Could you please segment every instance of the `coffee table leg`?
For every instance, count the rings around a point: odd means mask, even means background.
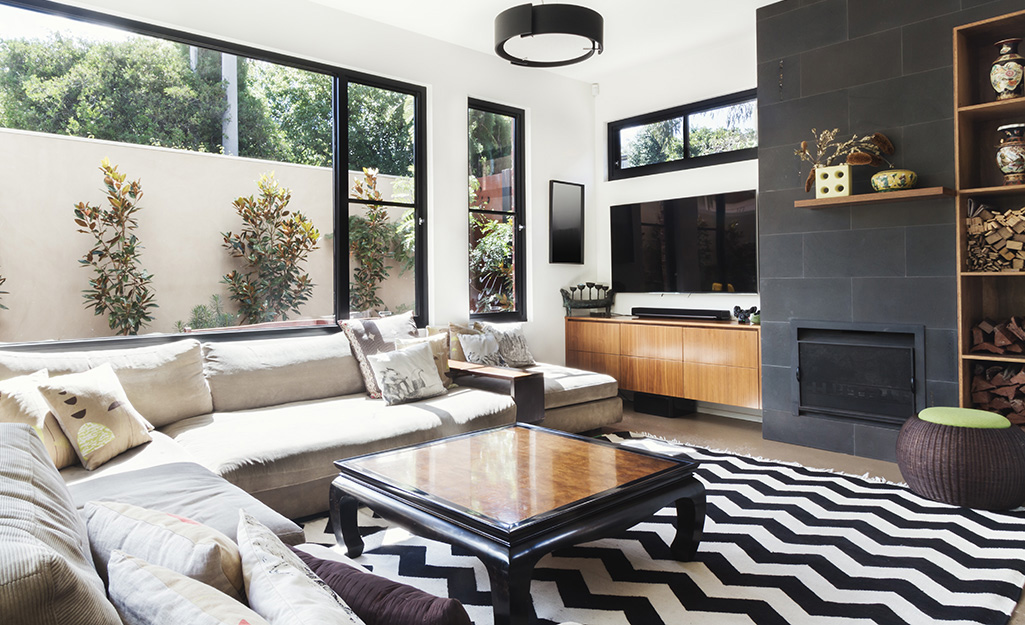
[[[358,502],[355,498],[347,494],[339,488],[332,484],[330,491],[330,518],[337,543],[346,545],[346,556],[354,558],[362,554],[364,547],[364,543],[359,533],[357,520]]]
[[[533,614],[533,608],[530,592],[530,582],[534,561],[527,562],[515,562],[511,565],[484,563],[489,573],[492,595],[494,618],[494,625],[527,625],[531,622]]]
[[[688,497],[681,498],[676,501],[677,513],[677,533],[671,546],[671,551],[676,560],[687,561],[693,559],[703,534],[703,529],[706,507],[706,499],[704,486],[695,479],[692,492]]]

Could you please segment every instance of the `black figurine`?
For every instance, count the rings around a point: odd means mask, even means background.
[[[761,314],[757,306],[753,306],[749,309],[742,309],[738,306],[735,306],[733,311],[734,315],[737,319],[738,323],[745,324],[751,323],[751,316],[757,314]]]

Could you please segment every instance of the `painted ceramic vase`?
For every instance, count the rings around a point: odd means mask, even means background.
[[[1018,46],[1023,39],[1017,38],[1009,38],[993,44],[999,47],[999,56],[993,64],[990,73],[991,84],[996,93],[997,100],[1001,100],[1020,97],[1025,93],[1025,83],[1023,79],[1025,75],[1025,60],[1018,52]]]
[[[917,174],[913,171],[906,169],[891,169],[878,172],[871,177],[871,184],[874,190],[878,192],[883,192],[901,190],[913,188],[917,181]]]
[[[1004,185],[1017,185],[1025,183],[1025,124],[1018,123],[1001,126],[997,129],[1001,136],[996,155],[996,161],[999,169],[1004,175]]]

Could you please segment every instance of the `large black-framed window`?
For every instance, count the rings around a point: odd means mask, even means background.
[[[732,162],[757,158],[757,123],[756,90],[753,89],[608,123],[608,180],[615,180]]]
[[[325,184],[323,196],[330,197],[331,209],[317,226],[321,232],[321,247],[334,246],[324,254],[334,257],[333,275],[322,280],[318,288],[331,291],[326,310],[315,315],[332,315],[337,319],[349,318],[352,308],[350,283],[353,261],[349,248],[352,207],[359,209],[374,204],[394,213],[393,222],[401,221],[399,232],[392,239],[394,248],[387,253],[396,275],[400,270],[406,274],[407,309],[412,309],[420,326],[427,324],[427,278],[426,263],[427,183],[426,141],[427,91],[424,86],[384,78],[328,64],[321,63],[107,14],[43,0],[0,0],[0,5],[117,29],[126,33],[200,49],[200,63],[204,53],[236,57],[318,75],[325,78],[324,98],[331,126],[324,134],[325,164],[331,167],[329,188]],[[401,171],[384,171],[385,164],[354,159],[353,123],[350,94],[354,88],[379,92],[385,96],[376,99],[397,102],[393,116],[408,136],[407,146],[391,146],[390,152],[402,153]],[[390,179],[384,199],[356,197],[349,168],[354,165],[380,171]],[[265,329],[240,328],[218,333],[226,336],[259,332],[281,333],[281,328]],[[230,208],[231,197],[226,201],[218,196],[217,201],[204,199],[219,208]],[[226,197],[257,191],[254,183],[251,190],[225,191]],[[90,336],[69,336],[64,338],[92,340]],[[396,249],[400,249],[405,258],[395,260]],[[76,282],[68,286],[78,292],[81,286]],[[378,112],[382,119],[391,113]],[[362,128],[357,132],[361,137],[366,129]]]
[[[496,321],[526,321],[525,218],[525,112],[519,109],[471,98],[468,102],[468,126],[469,176],[468,197],[470,318]]]

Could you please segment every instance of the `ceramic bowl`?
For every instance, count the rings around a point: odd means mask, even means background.
[[[871,177],[871,184],[874,190],[878,192],[901,190],[913,188],[917,181],[917,174],[913,171],[905,169],[892,169],[878,172]]]

